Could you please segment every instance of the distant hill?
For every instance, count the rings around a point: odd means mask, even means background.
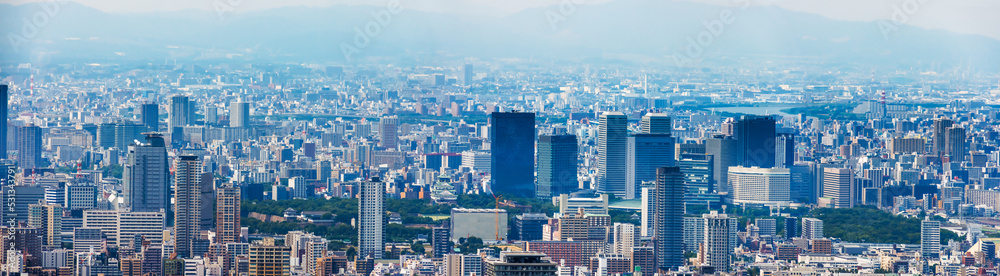
[[[574,61],[603,61],[616,60],[674,66],[674,55],[692,62],[687,65],[746,62],[750,60],[789,60],[840,64],[859,63],[899,68],[938,65],[959,65],[990,69],[1000,68],[1000,42],[986,37],[904,26],[884,36],[876,22],[847,22],[771,7],[724,7],[680,1],[643,0],[618,0],[609,3],[577,6],[568,13],[556,7],[530,9],[501,18],[484,18],[408,10],[383,18],[384,26],[372,15],[386,10],[380,6],[292,7],[245,13],[219,13],[212,11],[189,11],[137,14],[106,13],[71,2],[64,4],[43,24],[24,24],[43,10],[37,5],[0,5],[0,31],[8,35],[8,43],[0,43],[0,61],[48,63],[65,61],[180,60],[247,59],[289,62],[364,62],[383,56],[418,62],[434,53],[449,60],[468,56],[534,58]],[[366,42],[357,35],[367,27],[374,36],[362,35]],[[345,59],[344,50],[352,48],[351,61]],[[37,35],[26,31],[25,26],[37,27]],[[700,35],[703,43],[693,47]],[[723,18],[732,23],[718,24]]]

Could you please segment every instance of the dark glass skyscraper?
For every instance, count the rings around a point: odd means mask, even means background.
[[[670,167],[675,165],[674,147],[675,139],[669,134],[634,133],[628,137],[628,152],[626,190],[625,198],[628,199],[641,197],[642,182],[649,182],[656,181],[657,173],[657,169],[663,167]]]
[[[509,112],[493,112],[490,119],[491,127],[489,132],[491,152],[491,188],[494,193],[509,194],[521,197],[530,197],[535,196],[534,167],[535,113]]]
[[[0,85],[0,100],[2,100],[2,106],[0,106],[0,113],[3,117],[3,124],[0,128],[0,159],[7,159],[7,142],[8,108],[9,99],[8,92],[8,85]]]
[[[169,190],[169,166],[165,142],[162,136],[158,134],[147,134],[146,143],[129,145],[127,159],[123,171],[123,190],[125,205],[135,212],[157,212],[161,210],[169,210],[170,197]]]
[[[656,169],[656,174],[654,232],[655,247],[658,265],[661,270],[673,270],[684,265],[683,223],[685,186],[684,181],[684,175],[679,167],[662,167]]]
[[[769,116],[744,115],[740,120],[735,123],[736,141],[737,145],[736,160],[737,165],[748,167],[772,168],[775,167],[775,152],[776,146],[775,137],[775,120]]]
[[[576,191],[579,185],[577,179],[577,160],[578,154],[577,137],[574,135],[541,135],[538,141],[538,157],[537,176],[538,180],[536,193],[536,197],[542,199],[551,199],[551,197]]]
[[[17,158],[19,166],[27,172],[33,169],[43,167],[42,160],[42,131],[40,127],[29,124],[30,125],[18,127],[16,144],[18,152]]]
[[[153,103],[147,103],[141,105],[140,109],[141,113],[141,120],[142,124],[146,126],[149,131],[154,131],[154,132],[159,130],[159,108],[157,104]]]
[[[597,188],[598,192],[613,194],[618,197],[624,198],[627,196],[628,146],[627,116],[620,112],[605,112],[600,117],[600,124],[598,132],[598,159]]]

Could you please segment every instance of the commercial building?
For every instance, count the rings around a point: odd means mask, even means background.
[[[476,209],[456,208],[451,210],[451,240],[457,242],[459,238],[477,237],[482,239],[485,242],[495,242],[507,237],[508,225],[507,226],[508,219],[506,210],[502,209]]]
[[[535,197],[534,161],[535,133],[535,114],[518,112],[493,112],[490,117],[490,128],[491,171],[490,176],[492,181],[490,185],[491,190],[497,194],[509,194],[521,197]]]

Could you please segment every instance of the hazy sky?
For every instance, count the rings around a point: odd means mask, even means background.
[[[969,34],[980,34],[1000,40],[1000,16],[1000,1],[994,0],[746,0],[756,5],[773,5],[791,10],[815,14],[835,19],[858,21],[890,20],[904,16],[907,24],[930,29],[940,29]],[[190,9],[213,10],[216,4],[232,5],[234,12],[257,11],[272,8],[290,6],[329,6],[339,4],[362,5],[379,5],[389,0],[123,0],[77,0],[76,2],[107,12],[123,13],[140,12],[173,11]],[[607,2],[615,0],[397,0],[404,2],[405,7],[419,10],[463,14],[475,16],[503,16],[526,9],[556,5],[564,1],[586,4],[594,4]],[[731,3],[744,0],[680,0],[721,5],[731,5]],[[54,0],[0,0],[0,3],[21,4]],[[677,1],[675,0],[649,0],[653,1]]]

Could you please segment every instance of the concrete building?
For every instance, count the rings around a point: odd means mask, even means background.
[[[193,248],[193,242],[197,239],[201,229],[201,211],[202,163],[199,157],[194,155],[181,155],[175,159],[175,177],[174,182],[175,186],[174,195],[174,230],[175,252],[179,258],[189,258],[195,256],[195,248]]]
[[[167,159],[166,145],[162,136],[158,134],[147,134],[145,143],[129,145],[126,163],[124,164],[122,180],[124,203],[126,209],[137,212],[154,212],[169,209],[170,200],[169,165]]]
[[[735,204],[746,205],[787,206],[790,202],[789,196],[790,186],[790,170],[787,168],[768,168],[746,167],[736,166],[738,167],[730,167],[728,179],[733,190],[732,200]]]
[[[802,238],[811,240],[812,239],[820,239],[824,237],[823,228],[823,221],[816,218],[803,218],[801,221],[801,232]]]
[[[359,254],[359,258],[371,257],[380,260],[383,256],[385,237],[385,230],[387,219],[385,212],[385,190],[384,185],[378,177],[372,177],[368,180],[362,182],[358,195],[359,211],[358,234]]]
[[[451,210],[451,240],[457,242],[459,238],[475,237],[479,237],[485,242],[494,242],[507,238],[508,225],[507,212],[503,209],[476,209],[456,208]]]

